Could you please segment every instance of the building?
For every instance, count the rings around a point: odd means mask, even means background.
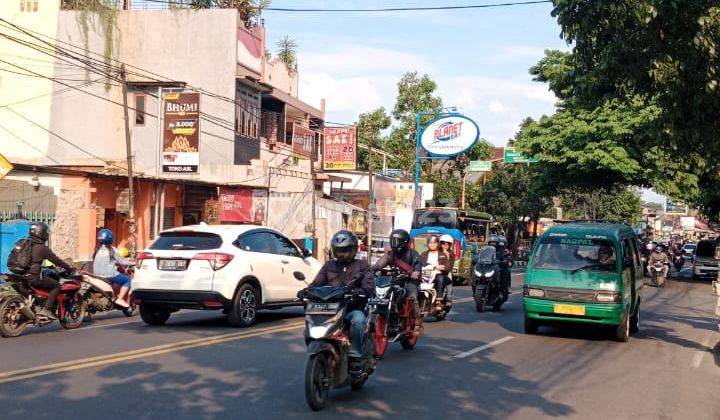
[[[324,111],[298,100],[299,73],[277,60],[269,60],[265,54],[265,27],[247,27],[235,9],[180,10],[118,10],[105,16],[61,9],[59,0],[17,1],[2,6],[0,17],[18,26],[3,25],[0,31],[12,38],[0,37],[0,54],[8,63],[0,64],[0,150],[17,168],[0,186],[8,192],[0,203],[0,217],[10,218],[20,209],[26,216],[41,217],[53,222],[54,246],[62,256],[83,260],[93,255],[95,230],[104,226],[116,230],[120,245],[129,243],[128,185],[123,101],[128,102],[138,248],[148,245],[159,229],[201,222],[223,223],[223,194],[248,194],[256,207],[264,209],[262,217],[231,222],[257,222],[279,229],[298,242],[311,235],[314,223],[311,217],[315,191],[314,172],[324,125]],[[120,65],[125,67],[127,90],[125,99],[119,77]],[[168,150],[168,137],[174,142]]]

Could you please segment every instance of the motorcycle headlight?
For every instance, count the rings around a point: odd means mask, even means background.
[[[318,326],[313,326],[309,328],[309,334],[311,338],[315,339],[324,338],[327,333],[331,326],[332,325],[322,325]]]
[[[474,270],[474,273],[476,277],[482,277],[483,275],[483,273],[477,270]]]
[[[488,278],[492,277],[494,274],[494,270],[484,273],[484,276]]]
[[[376,290],[376,296],[380,297],[384,297],[386,295],[390,288],[390,286],[385,286],[387,287],[376,287],[375,292]]]

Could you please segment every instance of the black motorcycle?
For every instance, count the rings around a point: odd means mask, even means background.
[[[381,270],[381,275],[376,276],[375,297],[367,301],[373,329],[373,340],[375,344],[375,353],[377,358],[381,358],[385,354],[388,343],[399,342],[404,349],[411,350],[415,347],[420,334],[415,327],[416,323],[422,325],[422,317],[417,318],[413,317],[412,303],[405,293],[405,283],[410,280],[408,274],[401,274],[397,269]]]
[[[681,253],[674,253],[672,257],[673,266],[678,273],[682,270],[683,267],[685,262],[684,257]]]
[[[350,385],[353,390],[360,390],[374,369],[376,363],[373,340],[367,333],[364,342],[363,357],[354,360],[349,357],[350,347],[349,326],[345,318],[349,307],[356,306],[365,300],[365,296],[357,294],[345,286],[336,287],[330,286],[323,286],[308,290],[304,296],[306,325],[305,334],[308,356],[305,374],[305,392],[308,405],[314,411],[324,409],[330,389]]]
[[[499,311],[503,303],[507,301],[509,297],[509,292],[503,285],[503,275],[507,275],[502,271],[509,269],[496,259],[496,249],[490,245],[481,249],[478,255],[478,259],[473,271],[472,283],[474,300],[477,312],[483,312],[487,305],[492,306],[492,311]]]

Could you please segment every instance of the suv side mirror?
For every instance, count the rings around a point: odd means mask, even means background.
[[[296,271],[293,274],[296,280],[300,281],[304,281],[306,277],[305,276],[302,272]]]
[[[312,252],[305,248],[302,249],[302,254],[303,258],[307,258],[312,256]]]

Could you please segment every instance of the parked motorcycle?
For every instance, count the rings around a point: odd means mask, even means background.
[[[321,410],[325,406],[330,389],[350,385],[353,390],[360,390],[375,367],[374,343],[368,335],[364,341],[363,357],[359,359],[349,358],[350,340],[345,318],[349,306],[358,299],[364,301],[365,297],[354,294],[345,286],[323,286],[308,290],[304,300],[306,325],[305,332],[305,339],[307,346],[308,358],[305,374],[305,392],[308,405],[314,411]]]
[[[31,326],[41,327],[51,324],[54,320],[38,314],[50,292],[44,290],[31,287],[25,277],[13,274],[4,275],[4,282],[0,284],[0,334],[4,337],[16,337],[24,333],[27,328]],[[86,309],[86,303],[82,295],[84,284],[80,275],[59,272],[53,269],[43,269],[43,275],[52,277],[61,283],[61,291],[56,300],[56,307],[52,309],[64,329],[73,329],[81,327]]]
[[[439,321],[443,320],[449,312],[452,307],[452,302],[451,297],[453,284],[447,284],[444,290],[443,296],[439,296],[435,287],[435,283],[440,272],[433,269],[433,265],[428,265],[422,269],[422,279],[420,283],[418,297],[420,309],[422,316],[434,316]]]
[[[375,344],[375,353],[378,358],[383,356],[387,348],[388,343],[399,341],[403,348],[409,350],[414,348],[420,335],[416,330],[422,331],[422,316],[417,318],[413,317],[413,311],[411,299],[405,296],[405,283],[410,277],[406,274],[400,274],[396,268],[389,270],[383,270],[383,274],[376,277],[375,297],[368,301],[369,312],[373,328],[373,340]]]
[[[87,303],[87,310],[90,315],[117,310],[122,311],[125,316],[130,317],[136,314],[137,305],[132,299],[128,299],[131,306],[127,307],[120,306],[115,303],[121,288],[119,284],[111,282],[102,277],[96,276],[86,272],[82,272],[83,280],[91,287],[87,287],[83,293],[83,297]]]
[[[489,246],[481,249],[478,256],[478,260],[474,269],[472,282],[473,290],[473,295],[477,311],[482,313],[487,305],[492,306],[492,311],[499,311],[503,303],[507,301],[509,297],[509,293],[503,286],[502,271],[500,262],[496,259],[496,251],[494,247]]]
[[[651,276],[652,280],[652,284],[657,287],[664,287],[666,280],[664,272],[665,265],[663,262],[657,261],[650,267]]]

